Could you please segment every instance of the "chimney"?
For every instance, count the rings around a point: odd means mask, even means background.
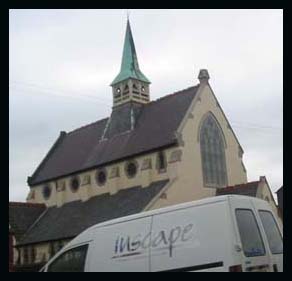
[[[201,69],[199,73],[198,80],[199,78],[200,84],[207,83],[208,83],[208,81],[210,77],[207,69]]]
[[[265,184],[266,180],[266,177],[264,176],[260,176],[259,180],[260,182],[264,182]]]

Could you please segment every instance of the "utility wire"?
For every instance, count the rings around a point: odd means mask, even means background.
[[[32,90],[31,87],[36,89],[47,95],[51,96],[67,98],[71,99],[82,99],[88,101],[90,98],[91,102],[93,99],[97,104],[100,103],[99,105],[102,106],[113,107],[108,103],[109,101],[110,100],[103,99],[90,95],[85,94],[75,91],[66,91],[62,89],[57,90],[53,88],[46,87],[32,83],[24,82],[20,81],[10,80],[10,85],[8,86],[13,87],[12,88],[16,86],[17,91],[17,87],[30,88],[29,90]],[[267,131],[266,132],[267,134],[268,130],[273,131],[283,131],[283,128],[277,127],[265,126],[257,124],[249,123],[244,123],[244,124],[237,122],[229,122],[231,123],[233,127],[242,129],[253,130],[258,130],[256,131],[262,130],[261,132]],[[31,94],[35,95],[37,93],[33,92],[26,92],[26,94]],[[57,93],[65,93],[66,95],[55,94]],[[75,93],[79,95],[72,95],[70,94]]]
[[[64,94],[66,95],[58,94],[56,93],[60,92],[55,90],[53,92],[50,90],[46,89],[21,89],[22,93],[35,95],[40,92],[43,94],[54,97],[64,98],[71,99],[82,99],[88,101],[93,101],[97,104],[108,107],[112,107],[109,104],[99,100],[99,99],[85,95],[72,95]],[[20,91],[17,85],[10,85],[10,88],[14,88],[14,90]],[[37,91],[39,92],[34,92]]]
[[[235,121],[236,122],[232,122],[234,126],[243,127],[254,129],[264,129],[279,130],[283,130],[283,128],[279,127],[266,126],[258,124],[246,123],[242,124],[244,123],[238,123]]]
[[[42,90],[57,92],[61,92],[66,94],[68,96],[73,96],[70,94],[74,93],[79,95],[83,97],[87,97],[90,98],[104,102],[109,103],[110,101],[109,99],[105,99],[91,95],[86,94],[76,91],[72,91],[64,90],[59,88],[59,89],[48,87],[32,83],[24,82],[20,81],[10,80],[10,83],[15,85],[20,85],[23,87],[27,87],[32,88],[30,87],[36,88]]]

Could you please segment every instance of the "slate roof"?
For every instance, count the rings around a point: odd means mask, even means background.
[[[167,96],[147,104],[140,110],[138,119],[133,130],[117,135],[111,132],[112,137],[105,140],[101,139],[103,135],[108,118],[96,122],[80,128],[68,133],[61,133],[60,137],[31,177],[27,178],[30,186],[38,184],[64,176],[87,170],[136,155],[152,151],[164,147],[177,144],[177,139],[175,133],[192,101],[196,94],[199,86],[198,85]]]
[[[92,225],[116,218],[125,216],[141,212],[148,205],[155,195],[157,195],[168,182],[168,180],[164,180],[160,181],[154,182],[149,186],[143,188],[139,186],[121,190],[113,195],[105,194],[94,197],[85,202],[79,201],[74,201],[66,204],[61,207],[49,207],[41,218],[24,236],[18,245],[37,243],[42,242],[69,238],[73,238]]]
[[[254,182],[249,182],[245,184],[241,184],[232,186],[229,186],[225,188],[218,188],[216,191],[216,196],[223,195],[233,194],[244,195],[254,197],[256,197],[257,192],[260,181],[252,181]]]
[[[109,139],[116,135],[124,133],[131,130],[132,126],[134,126],[136,120],[138,120],[142,109],[144,105],[136,102],[130,101],[129,102],[113,108],[110,118],[107,123],[103,138]]]
[[[11,230],[15,236],[17,240],[19,239],[40,216],[45,210],[46,208],[45,204],[28,203],[18,202],[9,202],[9,223],[11,227]]]
[[[283,191],[283,186],[282,186],[275,192],[278,193],[282,193]]]

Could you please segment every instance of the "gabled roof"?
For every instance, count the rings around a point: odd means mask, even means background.
[[[229,186],[225,188],[217,188],[216,192],[216,196],[223,195],[236,194],[240,195],[244,195],[253,197],[257,197],[256,196],[260,181],[254,181],[252,182],[248,182],[248,183],[231,186]]]
[[[109,193],[93,197],[86,202],[76,201],[71,202],[59,207],[50,207],[37,223],[28,231],[18,245],[30,244],[62,239],[73,238],[89,227],[98,223],[117,218],[141,212],[150,202],[163,188],[168,182],[168,180],[162,180],[150,184],[150,186],[144,187],[138,186],[120,190],[115,195],[110,195]]]
[[[46,209],[46,208],[45,204],[28,203],[20,202],[9,202],[9,225],[11,226],[11,230],[15,236],[17,240],[27,231]]]
[[[63,132],[50,151],[28,181],[29,185],[31,186],[61,177],[90,169],[130,157],[159,149],[160,148],[177,144],[177,139],[175,133],[180,124],[197,92],[199,86],[197,85],[149,103],[144,105],[140,112],[134,129],[120,134],[111,132],[111,137],[107,139],[102,139],[108,119],[106,118],[75,130],[67,134]]]
[[[132,34],[129,20],[128,19],[127,24],[126,32],[125,36],[123,52],[122,61],[120,72],[111,84],[111,86],[129,78],[133,78],[147,83],[151,83],[141,71],[139,68],[137,55],[136,52],[133,38]]]

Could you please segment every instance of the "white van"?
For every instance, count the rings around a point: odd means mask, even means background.
[[[70,242],[58,253],[51,259],[41,271],[48,272],[148,272],[176,272],[191,271],[195,272],[204,271],[224,272],[259,271],[283,271],[283,249],[282,230],[270,206],[266,201],[245,196],[233,195],[226,195],[200,200],[120,218],[92,226]]]

